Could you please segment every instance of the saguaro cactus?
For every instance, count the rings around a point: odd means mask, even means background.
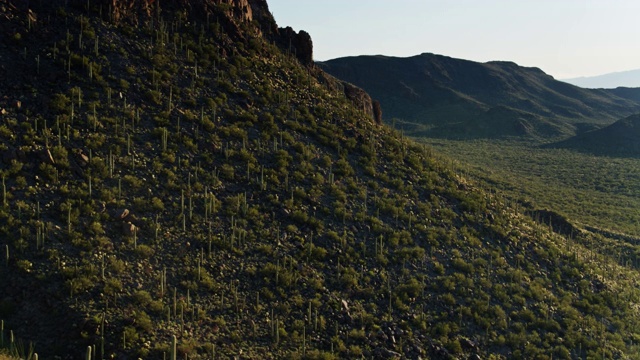
[[[175,335],[173,335],[172,338],[172,343],[170,360],[177,360],[177,339]]]
[[[5,208],[7,205],[7,191],[5,181],[5,176],[3,176],[2,179],[2,184],[3,200],[2,204]]]

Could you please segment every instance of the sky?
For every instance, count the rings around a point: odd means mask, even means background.
[[[538,67],[558,79],[591,76],[640,68],[640,28],[637,24],[640,11],[640,1],[635,0],[378,0],[268,0],[269,7],[280,27],[291,26],[295,31],[304,30],[311,34],[314,45],[314,60],[321,61],[339,57],[363,55],[381,55],[407,57],[427,52],[481,62],[496,60],[513,61],[523,66]]]

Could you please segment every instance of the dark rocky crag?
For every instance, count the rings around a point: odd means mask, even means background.
[[[278,35],[275,40],[278,41],[278,45],[287,52],[295,55],[301,63],[307,66],[313,66],[313,45],[311,37],[308,33],[303,30],[297,33],[290,27],[286,27],[284,28],[279,28]]]

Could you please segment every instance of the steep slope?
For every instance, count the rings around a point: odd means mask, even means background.
[[[561,142],[549,145],[551,147],[556,147],[569,148],[588,152],[599,155],[624,157],[628,156],[635,157],[640,157],[640,115],[636,114],[620,120],[604,128],[584,133]]]
[[[337,77],[361,87],[380,101],[388,123],[394,117],[410,132],[416,131],[420,135],[460,138],[491,138],[514,137],[542,138],[565,137],[580,131],[588,123],[599,127],[639,110],[640,102],[629,96],[621,97],[610,91],[583,89],[558,81],[536,68],[525,68],[509,62],[496,62],[480,63],[431,54],[422,54],[414,57],[402,58],[379,56],[364,56],[335,59],[318,64],[326,71]]]
[[[41,358],[81,358],[89,345],[97,358],[166,358],[170,352],[180,358],[456,358],[632,357],[637,354],[638,287],[632,248],[617,249],[611,254],[584,246],[602,243],[580,234],[569,240],[522,215],[500,196],[462,178],[429,151],[372,120],[367,95],[305,65],[301,52],[273,40],[290,31],[267,26],[255,17],[265,2],[250,2],[253,20],[248,22],[238,2],[204,2],[215,5],[194,13],[181,1],[120,3],[156,6],[132,18],[119,18],[101,2],[68,2],[69,6],[44,2],[28,9],[22,1],[0,0],[1,47],[0,132],[2,195],[0,206],[0,318],[4,320],[1,339],[9,339],[9,330],[22,340],[8,345],[12,350],[33,341]],[[298,49],[308,43],[303,34]]]

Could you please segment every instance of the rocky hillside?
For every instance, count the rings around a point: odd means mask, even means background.
[[[521,213],[517,205],[452,171],[449,163],[371,118],[381,111],[366,93],[324,74],[309,62],[310,36],[276,27],[264,2],[180,1],[121,1],[115,9],[105,1],[31,2],[0,0],[0,61],[0,175],[2,182],[0,209],[0,310],[2,347],[27,359],[32,345],[41,358],[81,359],[89,349],[96,358],[143,359],[276,358],[336,359],[341,358],[637,358],[638,288],[633,248],[620,247],[614,252],[597,251],[598,241],[581,233],[565,236]]]
[[[420,136],[459,138],[513,138],[544,139],[565,137],[606,125],[640,110],[639,89],[620,89],[625,91],[583,89],[554,79],[537,68],[525,68],[510,62],[496,62],[480,63],[431,54],[422,54],[407,58],[376,56],[349,57],[331,60],[318,64],[327,72],[363,88],[380,101],[388,123],[394,122],[410,134]]]

